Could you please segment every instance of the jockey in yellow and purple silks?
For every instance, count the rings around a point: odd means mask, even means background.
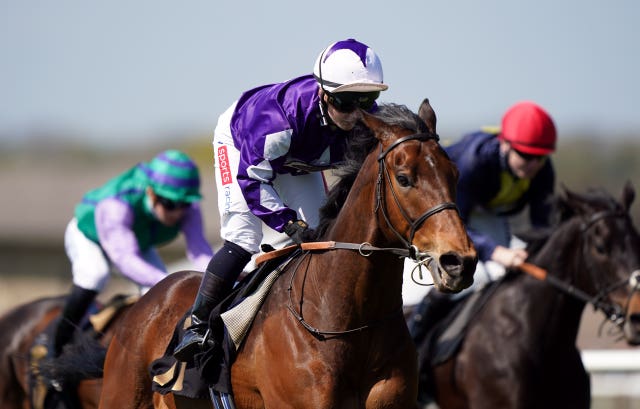
[[[212,259],[204,276],[192,310],[190,326],[173,354],[178,360],[187,360],[202,347],[210,311],[227,294],[253,254],[257,253],[263,237],[263,224],[267,232],[284,233],[294,241],[300,242],[307,226],[315,227],[318,222],[318,210],[325,200],[325,185],[320,171],[331,167],[342,160],[344,140],[360,118],[360,109],[375,110],[379,93],[388,88],[383,82],[382,65],[377,55],[370,47],[353,39],[346,39],[332,44],[322,51],[316,60],[311,74],[295,78],[285,82],[263,86],[247,91],[220,116],[214,134],[215,171],[223,246]]]
[[[557,135],[553,120],[543,108],[533,102],[525,101],[511,106],[503,115],[501,128],[485,129],[467,135],[445,149],[460,171],[456,202],[468,232],[478,252],[479,260],[474,277],[474,284],[460,294],[467,294],[504,275],[506,267],[516,267],[525,261],[528,255],[524,248],[512,245],[512,237],[508,217],[515,215],[528,208],[530,224],[534,227],[548,227],[551,203],[549,201],[554,191],[555,174],[550,155],[555,151]],[[449,308],[451,296],[434,291],[429,291],[417,308],[409,324],[414,341],[419,342],[428,329]]]
[[[170,242],[182,232],[186,243],[186,255],[197,270],[203,271],[213,254],[210,246],[204,235],[203,221],[199,204],[201,197],[199,172],[194,162],[185,153],[175,150],[169,150],[161,153],[148,163],[141,163],[110,180],[102,186],[87,193],[76,207],[74,217],[68,224],[65,234],[65,248],[72,265],[73,287],[68,297],[54,337],[54,352],[59,355],[63,347],[72,337],[74,330],[99,292],[105,287],[112,266],[117,268],[122,274],[138,285],[143,292],[166,276],[167,271],[155,248]]]

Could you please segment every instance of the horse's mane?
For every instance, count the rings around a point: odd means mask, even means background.
[[[581,210],[590,209],[594,212],[599,211],[604,211],[619,212],[623,211],[622,205],[618,202],[602,188],[590,188],[584,193],[578,194],[570,191],[565,187],[563,187],[564,193],[554,195],[551,199],[551,225],[546,228],[533,228],[518,235],[527,243],[527,250],[530,256],[536,255],[544,245],[551,235],[562,225],[571,219],[580,215]],[[576,204],[576,201],[580,202],[580,210]]]
[[[336,167],[335,174],[339,179],[328,193],[326,202],[320,209],[320,222],[314,233],[313,239],[317,239],[323,236],[327,231],[337,216],[347,196],[366,157],[378,143],[371,130],[359,122],[350,133],[346,143],[344,160]],[[389,103],[380,105],[378,110],[374,115],[379,119],[389,125],[408,129],[416,133],[428,131],[426,125],[417,115],[404,105]]]

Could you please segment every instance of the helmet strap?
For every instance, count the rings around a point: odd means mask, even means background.
[[[320,98],[318,103],[320,112],[320,124],[322,127],[327,126],[329,125],[331,120],[328,114],[327,109],[327,103],[323,100],[325,95],[321,94]]]

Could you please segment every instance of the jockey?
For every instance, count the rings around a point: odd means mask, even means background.
[[[460,171],[456,200],[460,213],[478,253],[479,260],[474,277],[474,284],[462,293],[480,289],[483,285],[504,275],[505,269],[520,266],[529,256],[521,246],[513,246],[508,217],[521,213],[528,205],[530,222],[533,227],[545,227],[549,225],[550,205],[549,200],[554,191],[555,175],[550,155],[556,149],[556,130],[553,120],[545,110],[533,102],[518,102],[508,109],[502,119],[502,128],[488,128],[466,135],[458,142],[445,149]],[[419,344],[429,328],[448,310],[453,301],[451,296],[431,290],[419,305],[409,323],[409,328],[415,343]]]
[[[370,47],[353,39],[334,42],[321,52],[316,60],[311,74],[295,78],[285,82],[262,86],[247,91],[220,116],[215,130],[213,144],[223,247],[211,260],[204,275],[191,311],[191,324],[173,355],[182,362],[189,359],[202,347],[210,312],[228,293],[252,256],[258,252],[263,236],[263,226],[267,228],[264,234],[281,233],[279,239],[301,243],[308,227],[316,227],[319,220],[318,210],[325,198],[325,184],[321,171],[329,168],[343,159],[344,140],[360,118],[359,108],[369,111],[377,109],[376,100],[381,92],[389,87],[383,83],[383,72],[380,59]]]
[[[63,346],[71,340],[74,330],[99,292],[104,288],[108,279],[111,266],[115,266],[125,276],[141,287],[142,293],[166,276],[167,271],[155,248],[174,240],[181,231],[185,238],[187,256],[198,270],[203,271],[213,254],[210,246],[204,235],[202,217],[199,202],[201,198],[199,172],[193,161],[185,154],[176,150],[168,150],[159,154],[150,163],[142,163],[115,177],[99,188],[89,191],[75,209],[75,217],[69,222],[65,234],[65,248],[72,265],[73,287],[64,307],[54,338],[54,353],[57,357],[62,351]]]

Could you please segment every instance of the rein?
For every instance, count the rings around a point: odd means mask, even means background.
[[[362,256],[367,257],[372,253],[365,253],[365,251],[374,251],[378,250],[382,251],[395,250],[391,249],[376,248],[365,244],[359,245],[350,243],[330,242],[317,242],[313,243],[302,243],[302,246],[308,244],[313,246],[307,246],[306,252],[302,253],[297,262],[293,270],[287,290],[289,294],[289,304],[287,308],[303,327],[316,338],[320,340],[325,340],[329,338],[334,338],[366,330],[398,316],[402,316],[403,312],[401,308],[373,322],[357,327],[341,331],[323,330],[317,328],[308,323],[304,318],[302,314],[302,298],[301,296],[299,311],[293,307],[294,302],[291,295],[293,288],[293,282],[300,266],[304,260],[312,251],[341,249],[354,250],[359,251]],[[364,251],[363,247],[369,247]],[[307,272],[305,269],[305,277]]]
[[[439,136],[434,133],[416,133],[400,138],[393,143],[378,155],[379,169],[376,185],[376,200],[375,211],[382,208],[382,214],[388,226],[406,247],[410,251],[410,256],[415,262],[419,262],[429,254],[420,253],[416,247],[412,244],[415,233],[420,226],[430,217],[446,209],[454,209],[458,211],[456,204],[452,202],[445,202],[437,205],[428,210],[416,220],[412,220],[401,205],[392,184],[388,169],[385,165],[385,160],[388,153],[404,142],[415,140],[422,141],[433,140],[439,142]],[[410,233],[408,239],[402,236],[392,224],[387,213],[386,206],[385,197],[382,192],[385,179],[388,184],[395,203],[403,217],[411,227]]]
[[[603,311],[609,320],[613,322],[617,325],[622,325],[625,319],[624,314],[618,306],[612,304],[601,302],[602,297],[601,293],[593,297],[571,284],[561,280],[554,276],[549,274],[547,270],[533,264],[525,262],[517,268],[538,280],[546,282],[555,288],[573,297],[578,299],[587,304],[591,304],[595,309]],[[624,285],[626,280],[620,284]],[[619,284],[614,287],[617,288]]]

